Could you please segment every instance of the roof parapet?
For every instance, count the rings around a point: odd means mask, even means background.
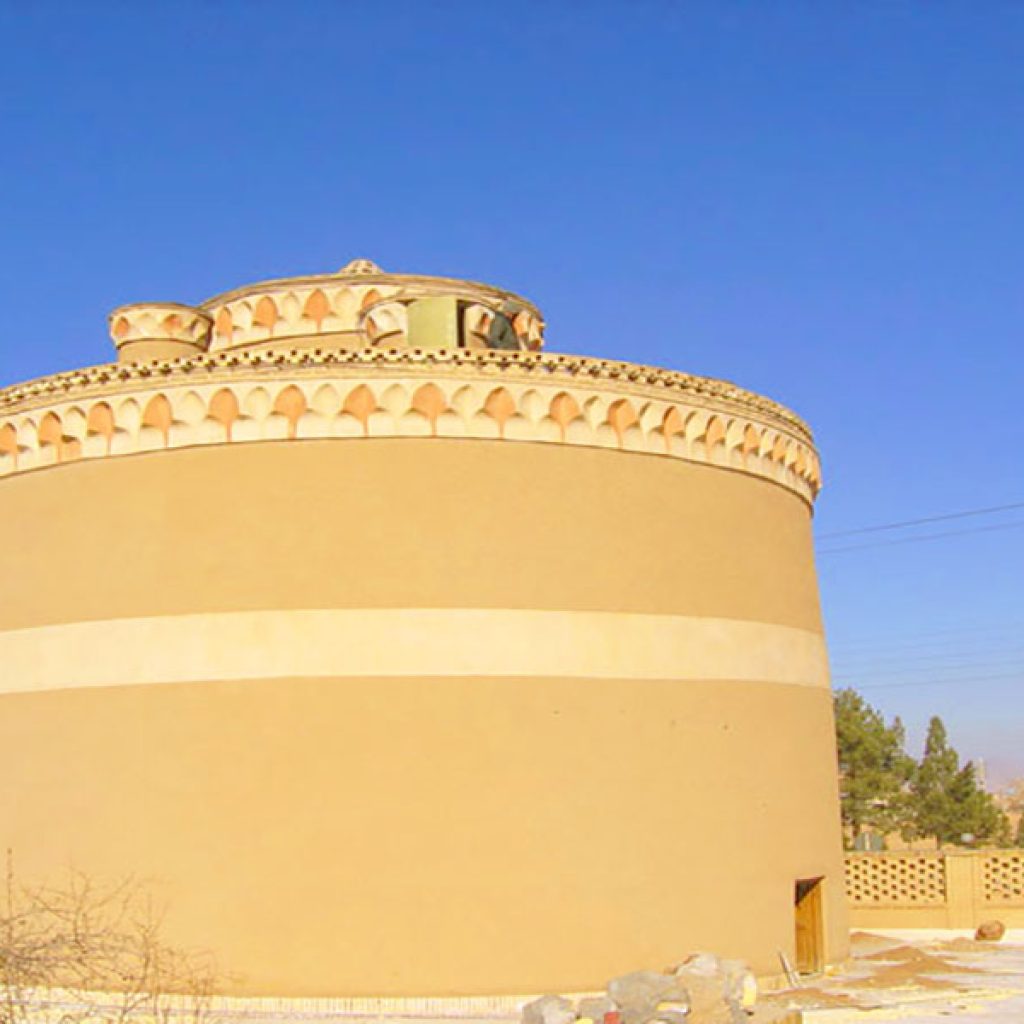
[[[134,303],[119,307],[112,311],[108,318],[110,334],[118,351],[118,363],[125,363],[170,360],[192,357],[206,352],[210,344],[213,320],[205,311],[177,303]]]
[[[122,363],[186,357],[207,351],[270,349],[285,343],[294,348],[354,350],[368,348],[541,350],[545,323],[539,309],[525,298],[491,286],[450,278],[386,273],[370,260],[356,259],[334,274],[280,279],[255,283],[212,298],[195,308],[174,303],[149,303],[120,307],[111,314],[111,331]]]

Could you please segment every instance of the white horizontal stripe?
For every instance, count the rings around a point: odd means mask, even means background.
[[[823,637],[809,630],[735,619],[603,612],[492,609],[333,609],[329,610],[277,610],[115,619],[46,626],[0,632],[0,692],[12,693],[84,687],[290,677],[526,676],[643,679],[728,679],[828,687],[828,670]]]

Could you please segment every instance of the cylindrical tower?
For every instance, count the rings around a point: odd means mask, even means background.
[[[33,381],[0,392],[0,509],[8,536],[0,555],[0,842],[15,849],[21,875],[40,877],[71,862],[88,873],[153,877],[167,888],[172,938],[214,950],[242,994],[435,996],[589,990],[630,969],[665,966],[698,947],[747,959],[758,973],[777,974],[780,952],[838,959],[846,949],[834,738],[810,528],[819,465],[807,427],[782,407],[726,383],[637,365],[539,353],[543,318],[525,299],[469,282],[386,274],[360,260],[338,274],[258,284],[173,313],[175,337],[162,316],[111,318],[142,354],[151,335],[198,348],[175,361],[124,361]]]

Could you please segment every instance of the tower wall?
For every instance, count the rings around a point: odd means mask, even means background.
[[[241,992],[281,995],[462,995],[599,988],[612,974],[670,963],[699,947],[746,958],[759,973],[777,973],[779,950],[794,950],[794,881],[824,876],[827,955],[836,960],[846,948],[831,702],[812,557],[809,508],[817,470],[813,449],[792,422],[729,385],[716,395],[665,383],[583,380],[584,360],[566,382],[526,380],[535,361],[482,359],[441,372],[408,365],[353,373],[313,366],[232,383],[213,363],[187,381],[171,380],[155,406],[150,382],[93,382],[83,399],[15,395],[0,440],[0,508],[10,539],[0,552],[0,771],[0,841],[16,850],[20,875],[39,878],[72,862],[87,873],[152,877],[167,894],[171,938],[215,951]]]

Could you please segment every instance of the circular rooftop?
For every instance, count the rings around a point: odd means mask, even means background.
[[[191,307],[175,303],[139,303],[117,308],[110,315],[110,328],[121,362],[137,362],[227,350],[270,348],[284,342],[293,348],[360,349],[370,347],[432,349],[492,349],[535,352],[543,347],[544,318],[537,306],[521,296],[489,285],[453,278],[386,272],[370,259],[356,258],[334,273],[269,280],[242,286]]]
[[[140,303],[117,308],[110,316],[111,334],[118,349],[118,364],[73,370],[0,390],[0,477],[83,458],[102,458],[161,448],[258,441],[344,437],[460,437],[617,448],[724,467],[773,480],[811,503],[820,486],[818,457],[808,427],[788,409],[726,382],[651,367],[539,351],[543,321],[538,309],[521,296],[491,286],[451,278],[387,273],[369,259],[356,259],[335,273],[252,283],[194,306],[171,302]]]

